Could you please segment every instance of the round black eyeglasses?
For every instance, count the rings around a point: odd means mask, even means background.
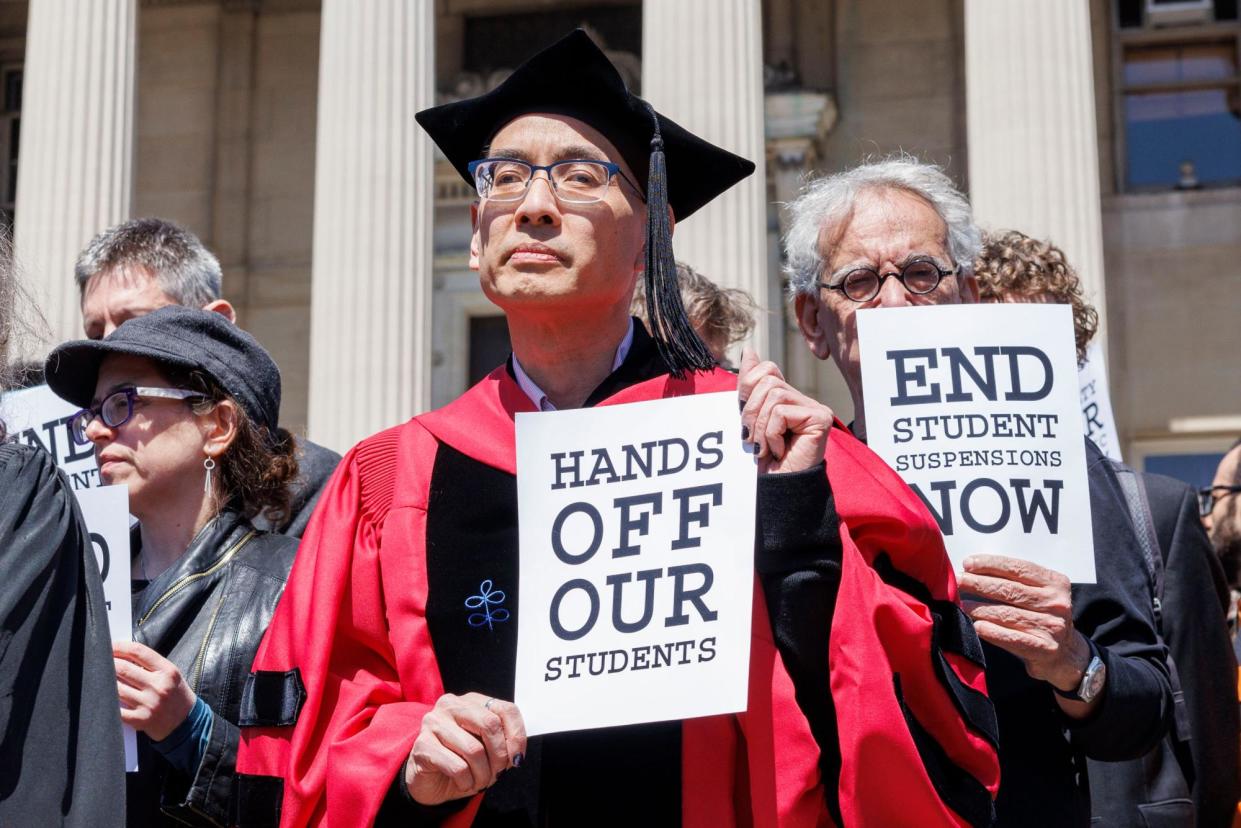
[[[908,292],[917,295],[924,295],[933,292],[945,277],[957,275],[960,269],[944,270],[931,260],[920,259],[908,263],[898,272],[894,271],[883,274],[869,268],[859,268],[848,272],[838,284],[817,283],[820,288],[840,291],[852,301],[862,303],[872,300],[878,295],[886,278],[896,276]]]
[[[515,159],[499,158],[488,158],[470,162],[467,167],[474,181],[479,198],[503,202],[518,201],[524,198],[537,171],[545,171],[554,193],[561,201],[578,204],[598,202],[606,196],[612,177],[618,176],[629,184],[645,202],[643,192],[615,163],[588,159],[566,160],[543,166],[535,165]]]
[[[121,389],[109,395],[96,405],[76,412],[69,421],[69,430],[75,443],[85,446],[91,443],[86,433],[91,422],[97,417],[110,429],[118,428],[126,423],[132,418],[134,410],[134,399],[139,398],[158,398],[178,400],[198,399],[204,398],[203,394],[183,389],[146,387],[136,386]]]

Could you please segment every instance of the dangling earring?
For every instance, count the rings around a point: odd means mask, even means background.
[[[209,456],[204,459],[203,465],[206,471],[204,486],[204,494],[212,494],[212,473],[216,466],[216,462]]]

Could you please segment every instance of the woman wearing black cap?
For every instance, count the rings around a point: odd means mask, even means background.
[[[104,340],[68,343],[56,349],[47,360],[48,384],[65,399],[83,407],[70,424],[77,442],[93,443],[103,482],[128,486],[131,512],[138,519],[132,556],[134,642],[115,641],[113,651],[123,721],[139,731],[139,771],[128,778],[128,825],[182,824],[219,825],[233,823],[233,783],[242,689],[256,650],[284,586],[296,548],[295,539],[255,531],[249,520],[262,509],[278,513],[288,506],[287,484],[298,472],[293,437],[276,426],[280,395],[279,370],[257,341],[215,313],[170,306],[126,323]]]

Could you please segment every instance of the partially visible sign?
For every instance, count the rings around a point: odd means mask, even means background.
[[[738,712],[747,707],[756,497],[756,464],[742,438],[736,393],[718,393],[596,408],[516,415],[520,557],[520,582],[515,699],[530,735]],[[510,618],[505,592],[516,586],[485,581],[466,602],[470,623],[483,633]]]
[[[1092,530],[1071,311],[1064,305],[988,304],[860,310],[857,317],[868,445],[895,469],[927,505],[941,527],[950,558],[958,571],[969,554],[988,553],[1026,559],[1067,575],[1074,583],[1095,581]]]
[[[0,400],[0,417],[4,420],[7,432],[22,442],[46,450],[68,477],[75,491],[102,485],[92,445],[80,446],[74,442],[68,427],[69,421],[78,408],[60,398],[46,385],[6,393]]]
[[[113,640],[132,640],[132,631],[130,585],[130,538],[128,508],[128,489],[120,484],[79,490],[76,495],[88,529],[102,578],[110,635]],[[135,731],[126,725],[124,735],[127,771],[137,771],[138,765]]]
[[[1096,342],[1088,347],[1086,359],[1079,367],[1080,402],[1085,434],[1096,443],[1106,456],[1118,461],[1122,460],[1119,437],[1114,418],[1105,363],[1101,347]]]

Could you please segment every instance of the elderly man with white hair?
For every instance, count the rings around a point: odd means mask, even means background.
[[[1072,586],[1063,574],[997,553],[968,558],[959,577],[960,590],[976,599],[966,604],[986,653],[989,691],[997,709],[1002,784],[996,806],[999,825],[1088,825],[1091,817],[1084,757],[1114,761],[1140,756],[1156,744],[1164,733],[1173,703],[1163,648],[1156,638],[1145,571],[1117,481],[1094,444],[1088,446],[1088,458],[1098,584]],[[982,243],[967,200],[939,168],[899,156],[810,181],[790,207],[791,226],[784,243],[798,322],[808,347],[821,360],[834,359],[850,389],[856,417],[851,429],[863,440],[867,433],[856,322],[857,309],[978,302],[979,289],[971,267]]]

